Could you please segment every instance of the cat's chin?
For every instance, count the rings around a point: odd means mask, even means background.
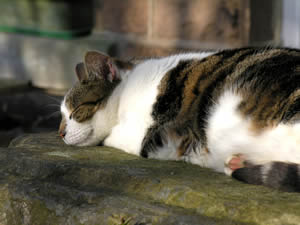
[[[75,144],[74,146],[84,147],[85,146],[104,146],[104,140],[100,141],[98,139],[96,140],[88,140],[84,142]]]
[[[65,141],[64,142],[68,145],[76,146],[81,147],[96,146],[100,145],[99,144],[99,141],[90,140],[86,140],[86,141],[76,143],[72,143]]]
[[[98,146],[98,143],[78,143],[80,144],[76,144],[75,146],[82,147],[97,146]]]
[[[96,146],[100,143],[99,139],[95,138],[93,134],[93,130],[91,129],[87,135],[82,136],[78,137],[78,135],[77,135],[66,137],[62,140],[68,145],[77,146],[83,147],[84,146]]]

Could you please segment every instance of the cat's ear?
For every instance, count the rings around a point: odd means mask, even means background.
[[[82,63],[79,63],[77,64],[75,69],[77,77],[80,82],[84,82],[83,81],[88,79],[88,77],[85,67],[84,63],[80,62]]]
[[[121,80],[120,71],[120,70],[116,64],[114,59],[102,53],[95,51],[88,51],[85,55],[85,56],[84,60],[88,76],[92,76],[94,78],[108,80],[106,81],[112,82]]]

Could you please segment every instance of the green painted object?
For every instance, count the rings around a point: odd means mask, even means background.
[[[0,0],[0,31],[5,32],[13,32],[34,35],[68,39],[86,35],[91,32],[93,25],[93,0],[15,0]]]

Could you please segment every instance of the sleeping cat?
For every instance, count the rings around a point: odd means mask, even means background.
[[[288,191],[300,191],[300,51],[295,49],[275,48],[243,48],[211,52],[181,54],[160,58],[147,59],[136,63],[124,62],[95,51],[87,52],[83,62],[76,65],[76,73],[79,81],[67,92],[61,105],[62,119],[59,132],[66,144],[81,146],[89,146],[101,144],[117,148],[129,153],[145,157],[167,160],[181,160],[219,171],[248,183],[264,185]]]

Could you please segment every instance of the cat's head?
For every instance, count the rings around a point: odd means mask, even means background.
[[[114,59],[104,54],[94,51],[86,52],[83,63],[76,64],[76,73],[78,80],[71,89],[67,92],[61,105],[62,120],[59,129],[59,133],[66,144],[82,146],[89,146],[99,144],[109,134],[117,119],[117,102],[113,102],[110,97],[115,89],[120,83],[122,79],[122,74],[131,69],[133,65],[130,63]]]

